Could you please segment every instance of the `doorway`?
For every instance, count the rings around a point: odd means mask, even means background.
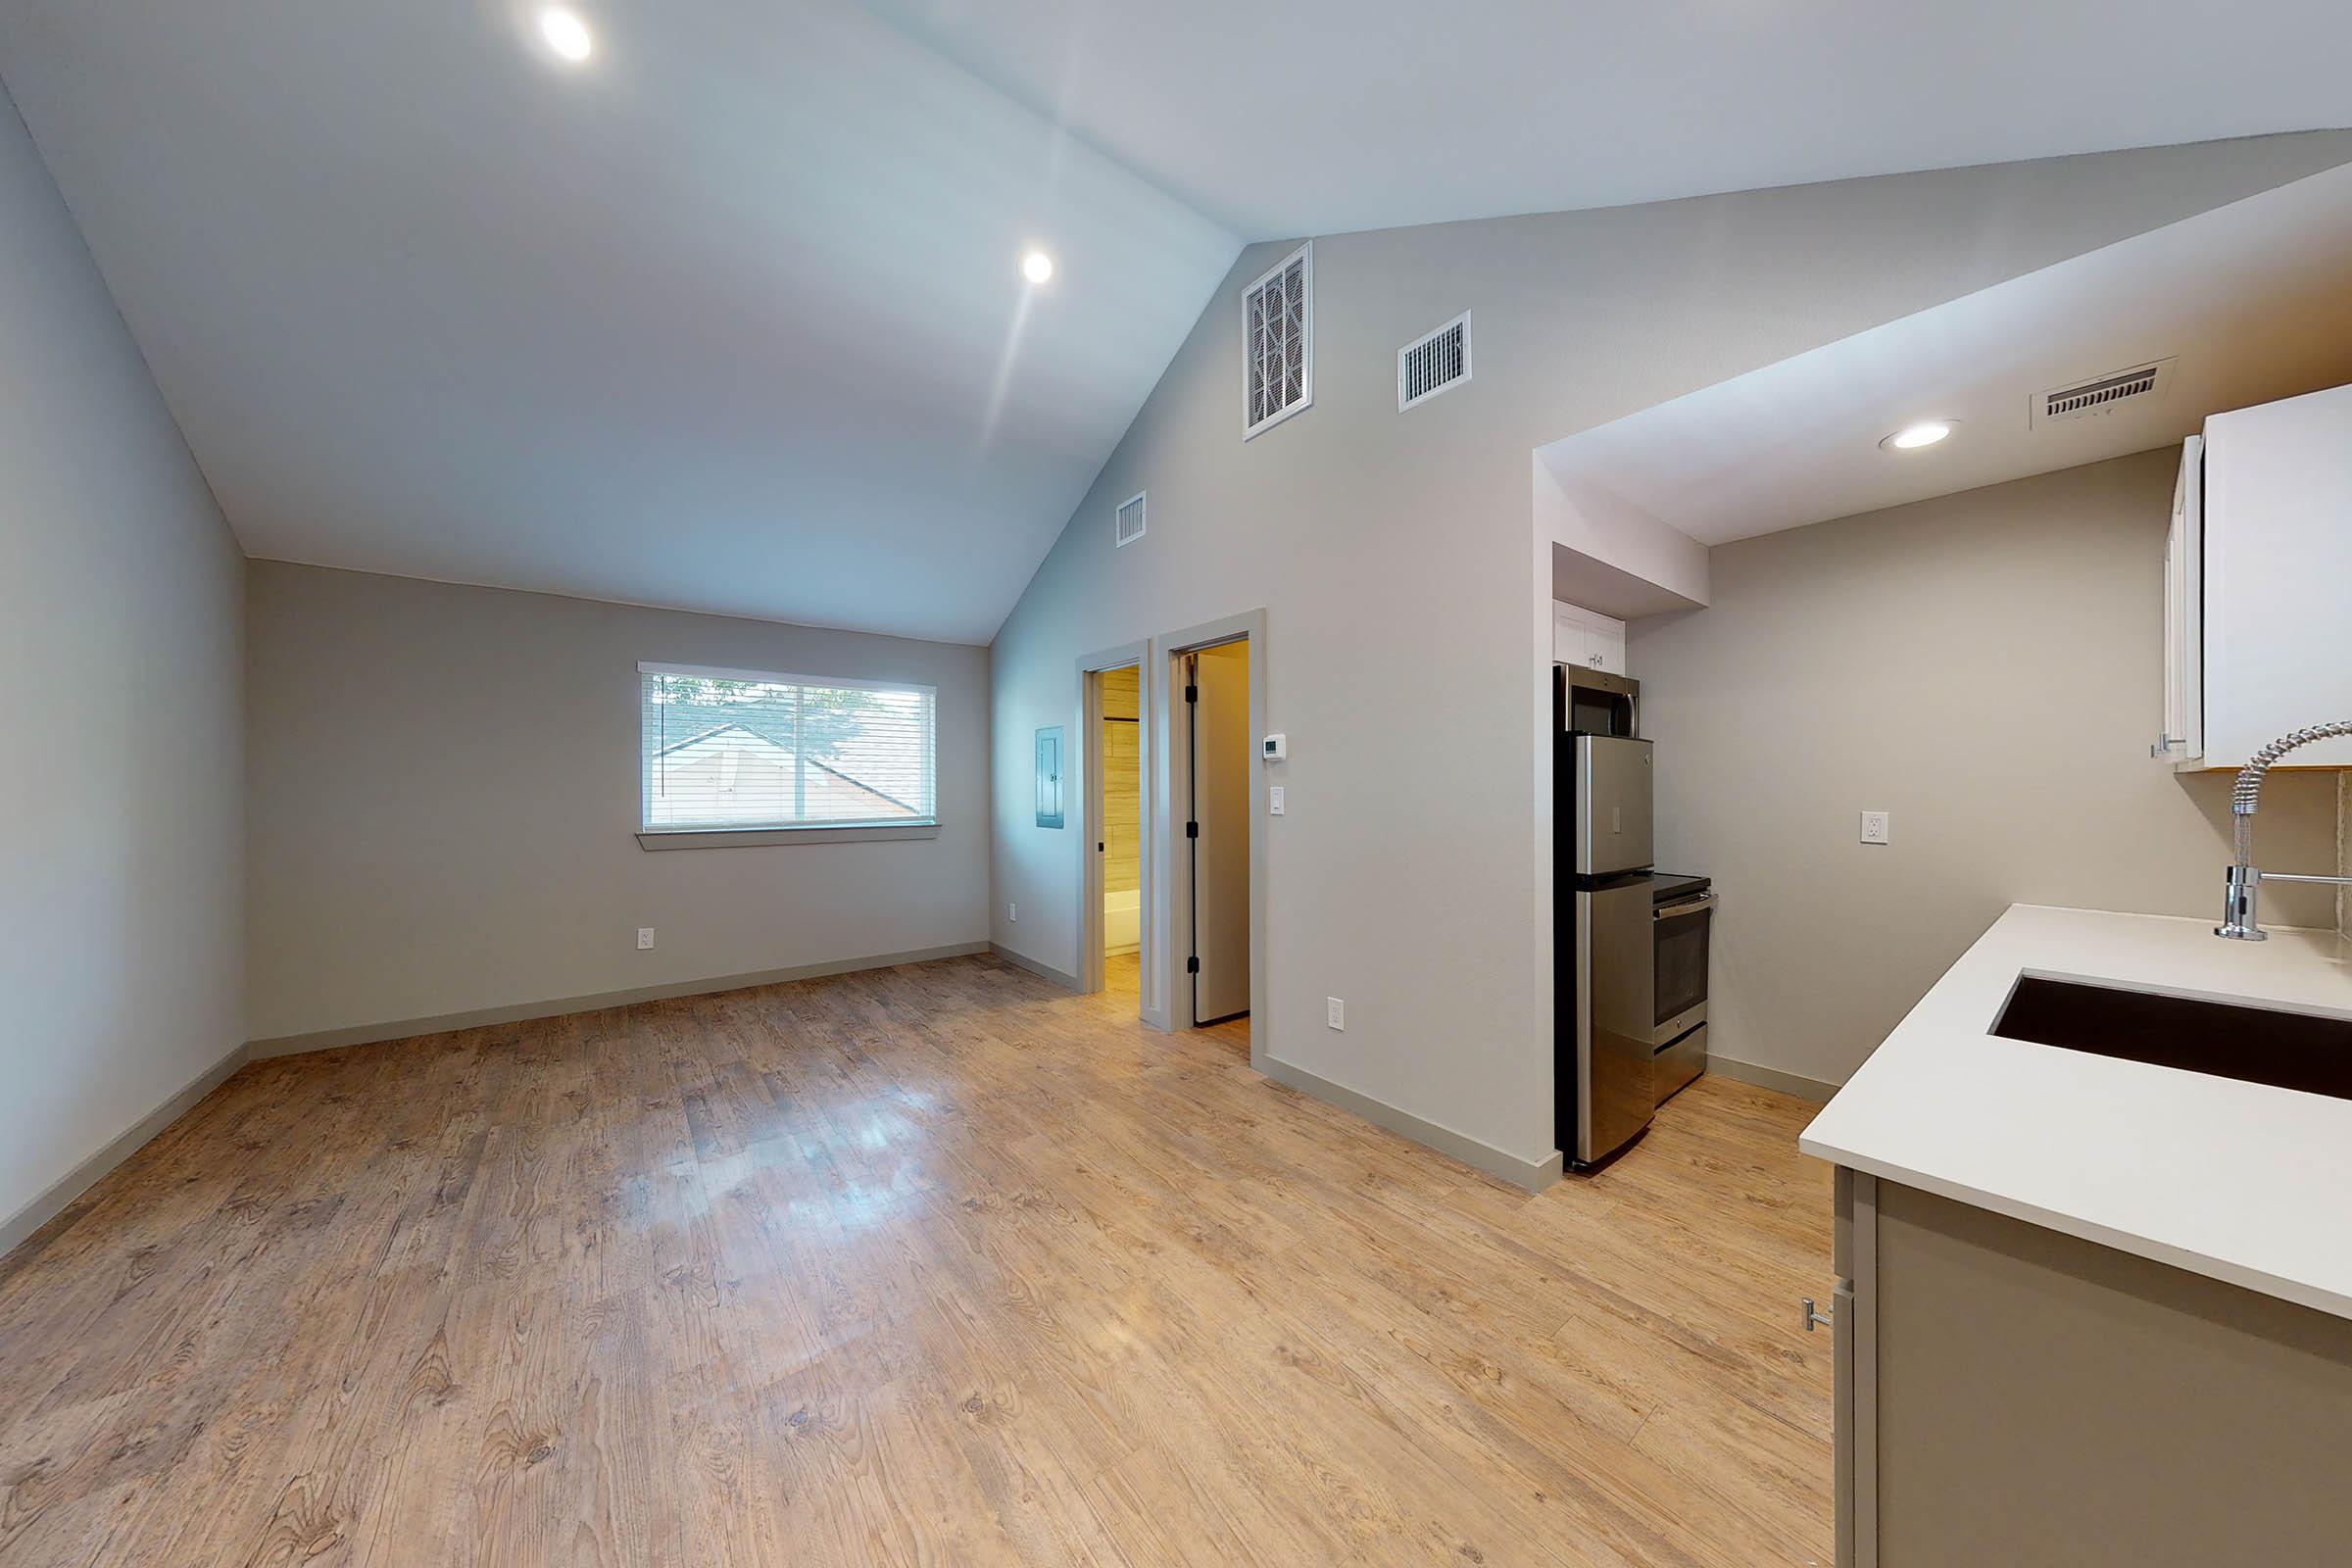
[[[1098,762],[1100,808],[1088,815],[1097,835],[1094,848],[1100,865],[1091,895],[1100,901],[1098,921],[1102,990],[1140,1007],[1141,988],[1143,898],[1142,811],[1143,786],[1141,665],[1133,663],[1096,673],[1095,731],[1092,748]]]
[[[1153,891],[1164,886],[1168,869],[1155,847],[1165,827],[1153,817],[1154,768],[1162,768],[1163,696],[1142,677],[1151,664],[1151,644],[1139,641],[1087,654],[1077,663],[1080,698],[1071,755],[1077,765],[1078,886],[1075,924],[1078,936],[1077,975],[1082,994],[1113,993],[1144,1020],[1167,1028],[1164,943],[1155,935],[1165,928],[1164,899]]]
[[[1179,654],[1184,696],[1186,837],[1182,871],[1189,894],[1184,982],[1190,991],[1190,1022],[1201,1028],[1247,1019],[1252,1006],[1252,849],[1255,745],[1251,715],[1250,644],[1246,636]]]

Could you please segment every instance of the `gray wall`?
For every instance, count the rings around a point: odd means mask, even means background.
[[[1268,612],[1268,725],[1290,735],[1288,815],[1269,826],[1269,1004],[1256,1035],[1275,1058],[1535,1167],[1552,1151],[1546,757],[1539,756],[1538,662],[1547,644],[1548,558],[1533,538],[1530,453],[1535,446],[1922,308],[2351,158],[2352,137],[2330,133],[1900,176],[1647,206],[1336,236],[1316,242],[1316,405],[1250,443],[1241,441],[1239,288],[1284,253],[1276,244],[1247,250],[1107,464],[994,644],[994,939],[1057,970],[1077,972],[1078,836],[1032,824],[1029,735],[1038,725],[1078,723],[1077,656],[1261,606]],[[1466,307],[1475,309],[1475,380],[1401,416],[1395,412],[1394,351]],[[1140,544],[1113,551],[1112,508],[1148,487],[1152,529]],[[1349,1002],[1345,1034],[1323,1028],[1324,996]]]
[[[233,541],[15,111],[0,95],[0,662],[11,671],[10,713],[0,724],[0,1233],[37,1198],[233,1051],[242,1042],[240,565]]]
[[[2181,775],[2146,755],[2162,706],[2163,551],[2179,454],[2160,451],[1715,548],[1711,608],[1634,623],[1628,665],[1643,684],[1645,729],[1657,741],[1660,863],[1716,877],[1720,893],[1711,1014],[1713,1052],[1819,1081],[1841,1083],[1968,944],[2012,901],[2213,917],[2230,851],[2227,773]],[[2329,774],[2274,774],[2259,820],[2264,864],[2319,871],[2334,861],[2335,782]],[[2279,924],[2332,924],[2326,889],[2267,889],[2265,917]],[[1891,845],[1860,845],[1858,812],[1891,811]]]
[[[250,564],[251,1030],[268,1040],[976,943],[987,938],[987,652],[981,649],[259,562]],[[647,853],[636,843],[638,660],[923,682],[939,688],[939,838]],[[656,949],[635,951],[637,927],[656,927]]]

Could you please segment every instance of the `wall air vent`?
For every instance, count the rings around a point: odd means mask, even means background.
[[[1114,522],[1114,539],[1116,547],[1123,547],[1143,537],[1146,531],[1146,493],[1139,492],[1136,496],[1120,505],[1116,511]]]
[[[1247,287],[1243,297],[1245,335],[1245,440],[1251,438],[1311,405],[1313,369],[1313,270],[1311,240],[1298,249]]]
[[[2176,361],[2170,358],[2036,394],[2030,410],[2030,424],[2034,425],[2105,415],[2122,408],[2159,403],[2168,391]]]
[[[1400,349],[1397,355],[1397,408],[1399,413],[1471,378],[1471,314],[1466,313]]]

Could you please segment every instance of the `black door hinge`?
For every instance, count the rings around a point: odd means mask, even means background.
[[[1189,821],[1186,825],[1186,834],[1189,840],[1199,838],[1200,824],[1196,821]]]
[[[1188,684],[1185,689],[1185,700],[1188,704],[1197,703],[1199,690],[1197,684]]]
[[[1105,843],[1099,841],[1098,846],[1098,853],[1105,853]]]
[[[1188,957],[1187,966],[1187,972],[1193,974],[1200,973],[1200,958],[1196,956]]]

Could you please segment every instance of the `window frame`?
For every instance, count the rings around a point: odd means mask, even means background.
[[[1309,239],[1290,252],[1241,291],[1240,298],[1243,338],[1242,382],[1245,444],[1312,406],[1314,389],[1315,302],[1313,241]],[[1301,341],[1301,386],[1299,399],[1254,423],[1250,422],[1250,362],[1258,350],[1250,323],[1250,300],[1289,271],[1294,265],[1300,266],[1302,285]]]
[[[940,804],[938,798],[938,687],[918,681],[858,678],[639,660],[633,672],[639,808],[635,835],[642,850],[660,851],[937,838],[940,833]],[[656,827],[650,825],[652,772],[645,747],[645,676],[663,675],[832,689],[920,694],[927,701],[930,719],[931,812],[920,819],[760,824],[741,826]]]

